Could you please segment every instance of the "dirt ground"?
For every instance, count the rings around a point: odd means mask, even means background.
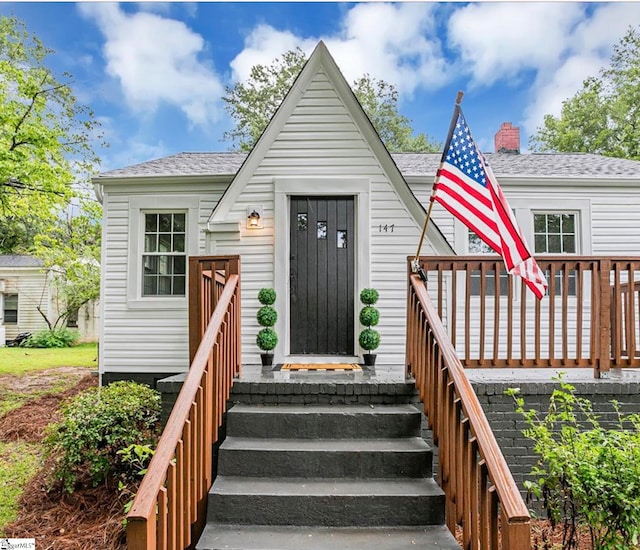
[[[25,488],[20,501],[19,515],[15,522],[5,527],[5,536],[12,538],[35,538],[38,550],[119,550],[125,548],[122,523],[124,502],[119,499],[117,489],[104,486],[82,488],[69,496],[57,489],[49,490],[48,475],[51,466],[45,462],[41,469]],[[0,441],[24,441],[36,443],[42,440],[46,426],[60,419],[58,409],[62,400],[72,396],[89,387],[97,385],[97,376],[87,374],[87,368],[57,368],[28,374],[21,377],[0,376],[0,388],[21,393],[46,392],[30,400],[20,407],[0,417]],[[71,388],[58,393],[46,393],[62,378],[66,378]]]
[[[124,502],[120,499],[116,489],[104,486],[83,488],[70,495],[63,494],[58,490],[49,491],[47,480],[50,466],[46,463],[26,487],[21,498],[19,515],[16,521],[5,528],[5,536],[13,538],[35,538],[38,550],[122,550],[126,548],[122,523]],[[28,401],[22,406],[0,417],[0,441],[23,441],[36,443],[42,440],[46,426],[59,420],[58,409],[62,401],[89,387],[97,385],[97,376],[87,375],[87,369],[65,367],[40,371],[20,377],[10,376],[0,376],[0,388],[21,393],[46,392],[40,396]],[[552,531],[547,521],[532,521],[532,548],[540,550],[561,549],[562,533],[560,528]],[[70,388],[60,393],[46,393],[62,378],[67,378]],[[583,533],[577,550],[591,550],[588,533]]]

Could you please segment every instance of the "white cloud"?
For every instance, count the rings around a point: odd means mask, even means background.
[[[348,12],[343,24],[341,36],[327,38],[327,44],[348,80],[352,81],[366,72],[376,78],[383,79],[397,86],[399,92],[410,95],[418,88],[433,89],[441,87],[448,80],[447,67],[436,32],[436,23],[434,15],[437,4],[427,3],[410,3],[392,4],[373,3],[357,5]]]
[[[95,20],[106,40],[103,50],[107,65],[108,74],[118,79],[127,102],[131,107],[143,113],[153,113],[162,102],[174,106],[184,112],[191,124],[206,127],[219,118],[220,110],[219,99],[223,92],[223,86],[219,78],[210,65],[200,60],[199,55],[204,51],[205,45],[203,38],[189,29],[184,23],[151,13],[141,12],[134,14],[125,14],[116,4],[82,3],[79,8],[84,15]]]
[[[540,3],[517,2],[472,4],[454,12],[449,20],[448,31],[449,41],[455,50],[459,51],[461,64],[470,74],[474,84],[488,86],[499,80],[507,80],[520,75],[523,70],[537,70],[557,64],[560,57],[567,47],[567,35],[582,15],[583,9],[579,4],[572,2]]]
[[[532,91],[532,100],[526,109],[524,115],[524,126],[531,135],[541,125],[545,114],[560,115],[563,101],[571,97],[582,88],[583,81],[590,76],[598,76],[601,69],[609,64],[613,48],[626,33],[629,27],[640,25],[640,10],[637,3],[607,3],[596,8],[567,34],[566,42],[567,54],[552,67],[540,72]]]
[[[232,69],[234,81],[244,81],[249,78],[252,67],[257,64],[270,65],[274,59],[280,56],[287,51],[300,47],[305,53],[310,54],[318,41],[312,38],[302,39],[287,31],[279,31],[268,25],[261,24],[255,27],[245,39],[245,48],[229,63]]]
[[[315,37],[300,37],[288,31],[282,31],[265,24],[256,26],[245,39],[245,48],[231,63],[234,81],[248,79],[251,67],[258,63],[267,65],[286,51],[299,47],[309,55],[320,39],[324,40],[346,78],[350,82],[366,73],[394,84],[400,92],[409,95],[419,87],[428,89],[441,87],[448,78],[446,66],[435,31],[434,11],[437,4],[419,3],[386,4],[382,3],[358,4],[347,12],[340,32],[334,35]]]
[[[640,24],[640,11],[636,2],[614,2],[590,5],[573,2],[537,3],[490,2],[469,5],[456,10],[451,16],[448,25],[449,43],[459,55],[460,68],[471,77],[471,86],[488,87],[498,82],[521,86],[524,78],[533,79],[529,90],[524,90],[529,102],[523,114],[522,124],[526,133],[531,134],[541,125],[545,114],[559,115],[563,101],[571,97],[579,90],[587,77],[598,75],[600,68],[608,64],[613,46],[625,33],[629,26]]]
[[[601,58],[586,55],[582,56],[572,56],[559,66],[549,75],[543,75],[537,79],[533,88],[534,92],[531,103],[525,108],[523,125],[527,134],[532,135],[542,123],[546,114],[559,115],[562,107],[562,102],[572,96],[580,89],[585,78],[589,75],[594,73],[594,68],[598,66]]]

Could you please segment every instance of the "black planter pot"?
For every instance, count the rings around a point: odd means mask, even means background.
[[[363,353],[364,365],[367,366],[375,366],[375,363],[377,355],[378,354],[366,353],[364,355]]]
[[[274,355],[271,353],[263,353],[260,355],[261,357],[262,366],[272,366],[273,364],[273,359]]]

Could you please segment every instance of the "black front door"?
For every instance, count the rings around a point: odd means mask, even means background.
[[[354,197],[291,197],[290,224],[290,354],[340,354],[353,355],[354,351]]]

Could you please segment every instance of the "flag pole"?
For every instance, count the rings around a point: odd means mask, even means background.
[[[438,176],[443,166],[445,159],[445,153],[449,146],[452,137],[461,103],[464,93],[458,90],[453,114],[449,130],[438,169],[435,176],[430,197],[429,205],[414,259],[412,263],[412,271],[419,274],[425,284],[427,280],[426,272],[419,266],[419,258],[421,249],[423,244],[431,214],[436,193],[436,184]]]

